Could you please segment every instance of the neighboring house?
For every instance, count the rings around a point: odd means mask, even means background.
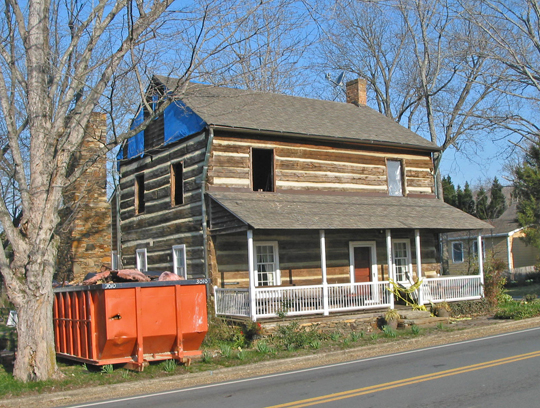
[[[274,316],[284,311],[290,314],[308,314],[393,306],[393,298],[385,288],[391,279],[407,286],[419,277],[436,276],[440,270],[439,233],[456,230],[490,228],[487,224],[436,199],[434,193],[433,154],[440,150],[437,146],[366,106],[365,82],[357,80],[347,83],[348,104],[190,83],[184,94],[149,127],[126,143],[119,155],[120,183],[121,259],[125,267],[154,270],[171,270],[190,279],[210,277],[215,287],[216,313],[256,318]],[[482,276],[471,276],[459,280],[423,279],[421,301],[432,300],[472,299],[481,297]],[[153,89],[163,93],[176,88],[178,80],[159,76],[154,79],[148,95],[151,102]],[[133,123],[139,123],[145,117],[142,111]]]
[[[503,260],[509,272],[513,273],[526,272],[532,272],[540,254],[537,248],[527,245],[523,239],[524,233],[517,220],[517,203],[512,203],[504,213],[497,219],[490,221],[493,227],[492,229],[484,229],[480,231],[483,244],[483,259],[485,260],[487,255]],[[448,234],[449,270],[451,274],[469,274],[478,271],[478,246],[477,239],[478,231],[456,231]]]

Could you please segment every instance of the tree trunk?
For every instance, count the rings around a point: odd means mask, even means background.
[[[52,288],[52,276],[54,268],[54,262],[48,262],[45,258],[41,263],[33,265],[29,263],[25,268],[28,274],[34,274],[39,273],[43,278],[39,285],[29,285],[23,293],[11,293],[8,286],[8,296],[15,306],[18,318],[17,329],[17,353],[13,373],[14,377],[22,381],[38,381],[61,377],[63,375],[57,370],[54,340],[53,319],[53,304],[54,296]]]

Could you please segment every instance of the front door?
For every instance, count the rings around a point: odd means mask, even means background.
[[[371,255],[371,248],[364,246],[354,247],[354,283],[367,282],[371,282],[371,268],[372,264]]]

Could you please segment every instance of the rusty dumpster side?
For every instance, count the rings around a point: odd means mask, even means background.
[[[66,358],[96,365],[116,364],[123,363],[130,368],[141,370],[151,361],[170,359],[182,361],[201,354],[199,348],[208,330],[207,319],[206,280],[175,281],[138,283],[112,283],[88,286],[71,287],[55,289],[54,314],[55,343],[57,355]]]

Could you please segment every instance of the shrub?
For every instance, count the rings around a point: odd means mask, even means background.
[[[484,315],[490,313],[491,307],[487,300],[483,298],[484,299],[469,301],[453,302],[449,304],[451,310],[452,316],[461,316]]]
[[[298,322],[291,322],[290,324],[283,326],[278,326],[278,331],[273,335],[273,340],[288,350],[292,350],[309,346],[312,341],[320,338],[320,335],[315,330],[307,331],[305,327],[300,327]]]
[[[490,256],[484,266],[484,295],[491,307],[495,308],[498,304],[504,294],[505,289],[506,279],[504,276],[504,271],[506,266],[503,260]]]

